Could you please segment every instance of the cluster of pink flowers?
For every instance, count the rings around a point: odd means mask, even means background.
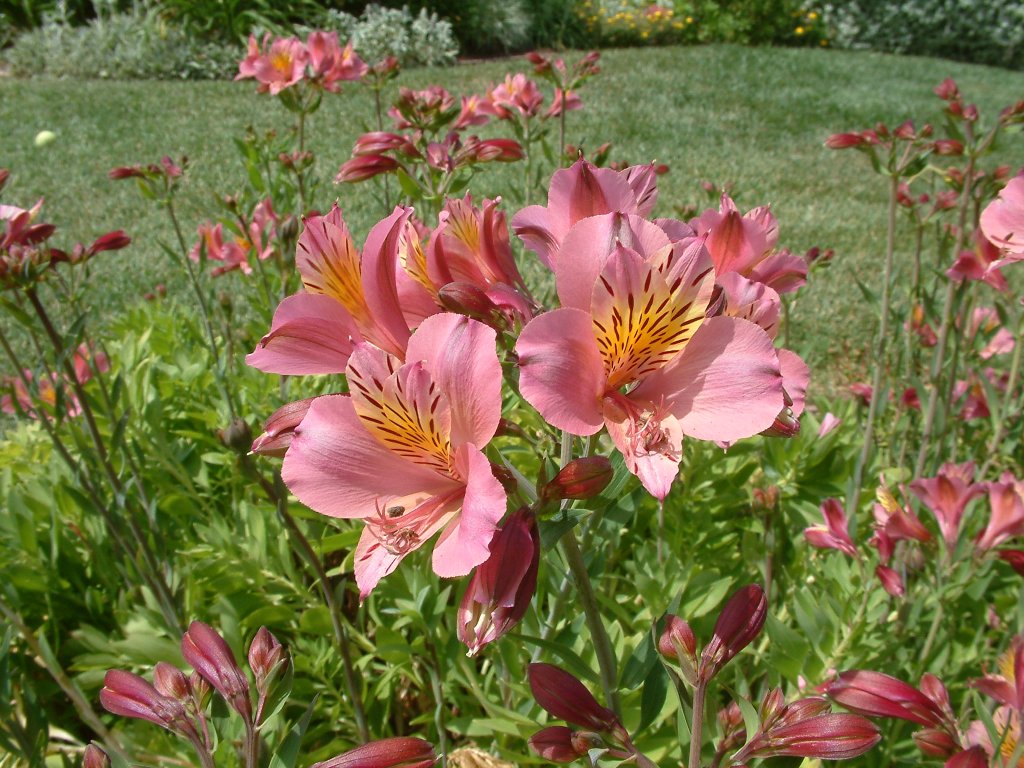
[[[215,223],[208,221],[198,226],[199,241],[194,245],[189,254],[191,260],[198,263],[204,254],[207,259],[221,263],[210,272],[215,277],[237,270],[247,275],[254,271],[250,257],[264,261],[275,253],[274,241],[277,235],[278,216],[273,209],[271,198],[266,198],[256,205],[249,220],[242,219],[226,228],[223,222]]]
[[[294,37],[274,38],[268,33],[259,44],[254,36],[249,36],[247,56],[240,63],[236,80],[252,78],[258,81],[257,92],[277,95],[301,81],[331,92],[338,92],[342,81],[360,81],[370,69],[355,52],[351,41],[342,49],[336,32],[312,31],[304,42]]]
[[[909,485],[909,490],[934,517],[948,557],[952,559],[961,540],[966,512],[975,499],[987,496],[990,510],[986,525],[974,536],[973,547],[978,554],[993,551],[1016,569],[1024,557],[1024,549],[998,549],[1014,538],[1024,537],[1024,481],[1006,472],[997,481],[974,482],[975,466],[971,461],[961,464],[944,464],[935,477],[917,479]],[[934,536],[908,504],[899,502],[886,485],[879,488],[873,510],[875,525],[869,544],[877,550],[879,561],[876,574],[884,588],[894,596],[902,596],[905,591],[903,575],[889,565],[900,542],[917,542],[925,546],[934,540]],[[828,498],[822,505],[823,524],[804,529],[805,538],[813,547],[839,550],[851,558],[860,558],[861,554],[849,534],[846,514],[837,500]]]
[[[280,375],[345,373],[349,392],[289,404],[272,416],[253,450],[284,455],[283,480],[301,501],[324,515],[360,519],[366,524],[355,555],[356,579],[363,597],[408,554],[437,534],[432,567],[442,577],[462,577],[503,549],[516,549],[516,577],[494,576],[463,607],[464,638],[474,648],[498,634],[480,623],[480,606],[503,606],[514,619],[533,580],[536,545],[506,546],[504,539],[533,542],[531,515],[506,518],[507,493],[485,450],[498,430],[502,409],[502,365],[496,345],[515,350],[521,393],[551,425],[577,435],[596,435],[604,426],[629,467],[651,493],[663,499],[678,472],[683,435],[727,443],[765,431],[795,432],[808,376],[798,357],[773,346],[779,299],[771,284],[795,288],[788,260],[773,253],[774,218],[765,210],[746,220],[706,223],[702,236],[683,221],[647,218],[657,197],[652,166],[616,172],[580,162],[553,175],[547,206],[527,207],[512,218],[512,229],[552,272],[562,306],[543,313],[529,292],[514,262],[505,217],[495,201],[448,200],[433,230],[414,220],[412,210],[400,207],[371,230],[361,251],[356,248],[339,210],[306,219],[295,261],[306,290],[283,300],[249,364]],[[735,256],[716,234],[718,226],[738,226],[752,241]],[[579,467],[555,494],[565,499],[571,485],[588,486],[588,471],[601,476],[601,467]],[[492,603],[496,583],[505,596]]]
[[[33,418],[41,418],[36,408],[41,402],[51,412],[60,402],[66,415],[70,417],[78,416],[81,412],[81,406],[75,395],[54,372],[40,378],[35,387],[36,391],[32,392],[26,387],[26,382],[32,383],[36,377],[31,369],[24,369],[21,376],[5,377],[1,383],[10,388],[10,392],[0,396],[0,411],[11,415],[23,413]],[[77,383],[84,384],[94,377],[94,370],[100,373],[106,372],[110,366],[107,356],[103,353],[93,354],[85,343],[78,347],[73,356],[72,366]]]
[[[857,670],[843,672],[821,689],[841,706],[861,715],[902,720],[921,726],[912,736],[923,756],[945,760],[946,768],[985,768],[990,765],[1010,766],[1012,756],[1018,753],[1022,738],[1021,713],[1024,708],[1024,636],[1018,634],[998,662],[998,673],[988,673],[968,684],[994,699],[999,705],[993,714],[985,716],[996,729],[992,735],[982,720],[972,721],[966,729],[961,728],[952,708],[948,691],[940,679],[933,674],[924,674],[918,688],[898,679],[878,672]]]

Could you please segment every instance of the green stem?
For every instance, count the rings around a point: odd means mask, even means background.
[[[1016,404],[1019,408],[1019,400],[1014,400],[1014,395],[1020,374],[1022,355],[1022,348],[1024,348],[1024,318],[1018,322],[1017,336],[1009,371],[1009,376],[999,411],[999,417],[996,428],[988,447],[987,458],[978,476],[983,479],[997,456],[1000,446],[1005,435],[1011,410]]]
[[[444,702],[444,691],[439,660],[433,642],[427,641],[426,645],[430,655],[427,665],[433,695],[435,699],[434,720],[438,735],[438,750],[440,754],[440,768],[447,768],[448,762],[448,738],[446,724],[446,710]]]
[[[607,704],[617,714],[621,714],[617,691],[617,677],[616,660],[609,636],[603,622],[600,611],[586,565],[575,535],[575,529],[571,529],[562,538],[560,542],[579,594],[580,600],[591,636],[600,671],[601,682]]]
[[[929,379],[930,388],[921,441],[915,467],[914,477],[921,477],[924,472],[934,431],[940,396],[940,382],[950,330],[953,324],[956,289],[956,283],[951,280],[947,284],[942,320],[938,340],[933,353]],[[963,178],[963,187],[959,203],[959,211],[956,234],[952,254],[957,255],[963,247],[966,235],[965,231],[967,212],[971,202],[971,189],[974,175],[976,155],[976,151],[969,151],[968,158]],[[967,127],[968,143],[972,137],[969,123]],[[955,369],[948,375],[955,376]],[[990,140],[982,143],[987,146]]]
[[[108,750],[127,762],[129,758],[120,743],[105,725],[83,694],[60,666],[53,664],[53,655],[45,651],[36,635],[25,623],[20,615],[0,596],[0,613],[9,624],[16,628],[33,655],[45,668],[48,673],[73,705],[81,720],[99,736]]]
[[[703,722],[705,705],[707,682],[702,680],[698,680],[694,694],[691,729],[691,740],[689,750],[688,768],[700,768],[701,760]]]
[[[869,458],[871,454],[875,421],[881,399],[882,374],[885,367],[885,358],[889,330],[891,286],[894,261],[897,195],[899,184],[899,175],[893,174],[890,181],[885,268],[882,289],[879,330],[876,345],[871,398],[869,403],[862,447],[854,472],[852,487],[847,506],[847,516],[853,516],[858,509],[864,472]]]

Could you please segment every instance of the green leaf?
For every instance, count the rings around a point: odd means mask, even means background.
[[[624,665],[620,680],[620,686],[627,690],[634,690],[642,684],[648,677],[652,668],[658,665],[658,654],[654,640],[654,631],[646,633],[644,638]]]
[[[649,726],[661,712],[667,696],[668,686],[668,676],[662,664],[654,664],[644,682],[641,700],[641,715],[638,730],[643,730]]]
[[[307,730],[319,696],[315,695],[301,718],[289,732],[271,759],[269,768],[294,768],[303,736]]]

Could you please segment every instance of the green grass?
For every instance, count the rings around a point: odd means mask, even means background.
[[[770,202],[780,221],[781,244],[800,252],[814,245],[836,249],[835,263],[802,292],[793,310],[793,346],[807,356],[826,391],[860,372],[874,326],[872,309],[866,306],[854,278],[877,285],[884,243],[885,184],[857,153],[827,151],[821,144],[830,133],[915,118],[918,123],[942,121],[931,87],[950,75],[987,118],[1024,94],[1024,74],[939,60],[853,52],[711,46],[607,51],[602,61],[604,72],[583,89],[584,110],[570,115],[569,142],[592,147],[610,139],[615,159],[668,162],[672,173],[662,177],[657,215],[671,215],[675,203],[699,201],[699,181],[732,182],[742,208]],[[183,222],[190,231],[214,210],[213,196],[235,191],[245,181],[232,141],[248,127],[287,129],[290,117],[273,99],[255,94],[252,83],[5,81],[0,81],[0,164],[13,172],[3,201],[26,205],[45,195],[46,218],[58,224],[64,237],[86,240],[108,229],[125,228],[136,240],[131,249],[96,260],[91,303],[103,319],[111,317],[161,281],[184,297],[185,284],[158,250],[156,242],[172,237],[161,212],[143,202],[132,183],[107,181],[106,172],[113,166],[186,154],[191,168],[181,204]],[[365,186],[334,187],[329,181],[372,116],[369,92],[351,87],[341,97],[328,96],[310,124],[310,147],[317,155],[323,182],[319,204],[325,208],[337,196],[359,240],[379,213]],[[509,71],[528,70],[525,60],[514,59],[403,73],[399,82],[416,88],[439,81],[455,94],[482,90]],[[497,194],[518,183],[515,167],[481,173],[471,188],[477,196]],[[1015,135],[1004,142],[999,162],[1024,165],[1024,143]],[[36,132],[54,130],[58,141],[40,150],[32,144]]]

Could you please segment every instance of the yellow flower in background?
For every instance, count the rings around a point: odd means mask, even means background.
[[[802,26],[798,26],[795,30],[795,35],[799,36],[803,35],[805,31],[803,27]]]

